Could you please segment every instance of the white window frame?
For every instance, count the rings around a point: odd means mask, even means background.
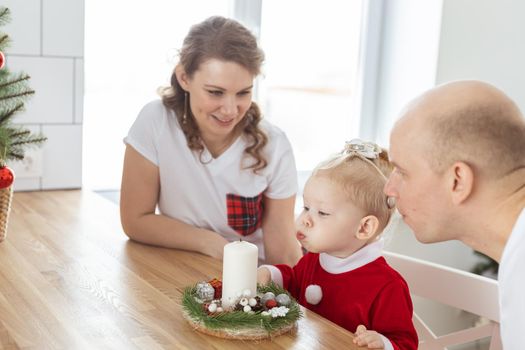
[[[359,137],[369,140],[376,140],[378,136],[378,132],[379,122],[376,108],[378,97],[378,85],[381,43],[381,36],[382,24],[384,13],[384,0],[369,0],[364,2],[359,56],[357,86],[354,105],[355,107],[354,115],[359,116],[359,124],[358,133]],[[261,24],[262,0],[233,0],[233,13],[234,17],[245,25],[258,37],[260,36]],[[348,129],[349,137],[356,135],[351,135],[352,131]]]
[[[357,74],[358,74],[355,101],[355,115],[359,116],[359,137],[363,139],[377,141],[379,124],[380,124],[377,111],[379,71],[382,33],[382,25],[384,14],[384,0],[370,0],[365,2],[364,10],[362,22],[359,60]]]

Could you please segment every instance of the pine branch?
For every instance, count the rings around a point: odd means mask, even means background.
[[[0,161],[3,157],[3,155],[8,151],[5,151],[9,146],[11,138],[10,137],[8,131],[3,128],[0,128]]]
[[[23,160],[24,158],[24,154],[22,153],[16,153],[15,151],[12,151],[8,152],[5,160],[12,160],[10,159],[17,160]]]
[[[9,131],[4,130],[0,135],[0,143],[6,151],[6,155],[2,159],[3,161],[8,160],[20,160],[24,159],[25,154],[25,150],[32,147],[37,147],[47,140],[47,138],[40,134],[36,135],[31,135],[29,130],[23,129],[9,129]],[[19,135],[18,137],[13,137],[11,136],[13,133]],[[2,138],[3,133],[4,134],[8,135],[7,138]]]
[[[9,8],[3,7],[4,6],[0,7],[0,26],[4,25],[10,21],[10,12]]]
[[[20,93],[12,94],[10,95],[0,96],[0,101],[9,99],[14,98],[25,96],[30,96],[28,95],[34,94],[35,91],[33,90],[28,90]]]
[[[33,138],[28,138],[24,140],[16,141],[11,143],[11,146],[15,146],[28,145],[38,143],[42,143],[48,139],[45,137],[35,137]]]
[[[16,84],[21,83],[30,79],[30,76],[26,74],[19,77],[14,80],[5,82],[0,84],[0,89],[7,87],[12,86]]]
[[[24,105],[23,103],[19,103],[14,107],[10,109],[9,109],[1,116],[0,117],[0,126],[4,124],[7,121],[17,112],[23,109]],[[10,135],[13,136],[13,134]]]
[[[4,114],[6,109],[16,108],[19,103],[23,104],[26,99],[35,92],[31,89],[30,89],[27,82],[30,77],[26,74],[19,74],[13,77],[4,69],[0,71],[0,107],[0,117]]]
[[[9,129],[9,134],[11,138],[18,138],[20,137],[29,135],[32,132],[29,130],[23,130],[13,129]]]
[[[7,47],[10,42],[9,36],[5,34],[0,37],[0,48],[2,48]]]
[[[10,75],[9,71],[8,70],[4,68],[5,69],[0,70],[0,79],[5,77],[9,77]]]

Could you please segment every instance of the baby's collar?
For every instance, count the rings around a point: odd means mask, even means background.
[[[346,258],[340,258],[324,253],[319,253],[319,261],[322,268],[329,273],[336,274],[347,272],[363,266],[375,260],[382,255],[384,244],[384,240],[381,238],[374,242],[366,245]]]

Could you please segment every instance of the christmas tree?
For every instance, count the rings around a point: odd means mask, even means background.
[[[27,148],[33,146],[39,146],[47,139],[42,135],[33,135],[29,129],[13,124],[13,117],[24,108],[24,102],[35,92],[28,85],[29,76],[24,73],[12,74],[6,65],[6,59],[4,53],[5,48],[9,45],[10,39],[7,34],[0,32],[0,189],[9,187],[14,180],[14,175],[11,169],[7,165],[7,161],[12,160],[23,160]],[[9,22],[10,18],[10,12],[8,8],[4,7],[0,7],[0,27]]]
[[[42,134],[35,135],[29,130],[19,125],[13,124],[13,119],[16,114],[23,110],[25,101],[35,92],[28,85],[29,76],[23,73],[11,74],[6,64],[6,58],[4,54],[4,49],[8,46],[10,39],[8,35],[0,31],[0,242],[6,238],[9,215],[13,190],[14,173],[7,165],[7,161],[12,160],[23,160],[27,149],[32,146],[39,146],[47,139]],[[8,8],[0,6],[0,28],[10,21],[10,12]]]

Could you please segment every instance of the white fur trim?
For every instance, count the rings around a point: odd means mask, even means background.
[[[381,238],[363,247],[346,258],[338,258],[322,252],[319,256],[319,262],[323,269],[329,273],[336,274],[347,272],[356,269],[369,263],[379,258],[382,254],[384,244],[384,240]]]
[[[281,272],[276,266],[270,265],[262,265],[259,267],[264,267],[268,269],[270,272],[271,276],[271,280],[282,288],[283,288],[283,277]]]
[[[323,296],[321,287],[318,285],[310,285],[306,288],[305,292],[305,296],[306,300],[309,304],[316,305],[320,302]]]
[[[384,336],[381,334],[379,334],[383,341],[384,346],[384,350],[394,350],[393,346],[389,339]]]

